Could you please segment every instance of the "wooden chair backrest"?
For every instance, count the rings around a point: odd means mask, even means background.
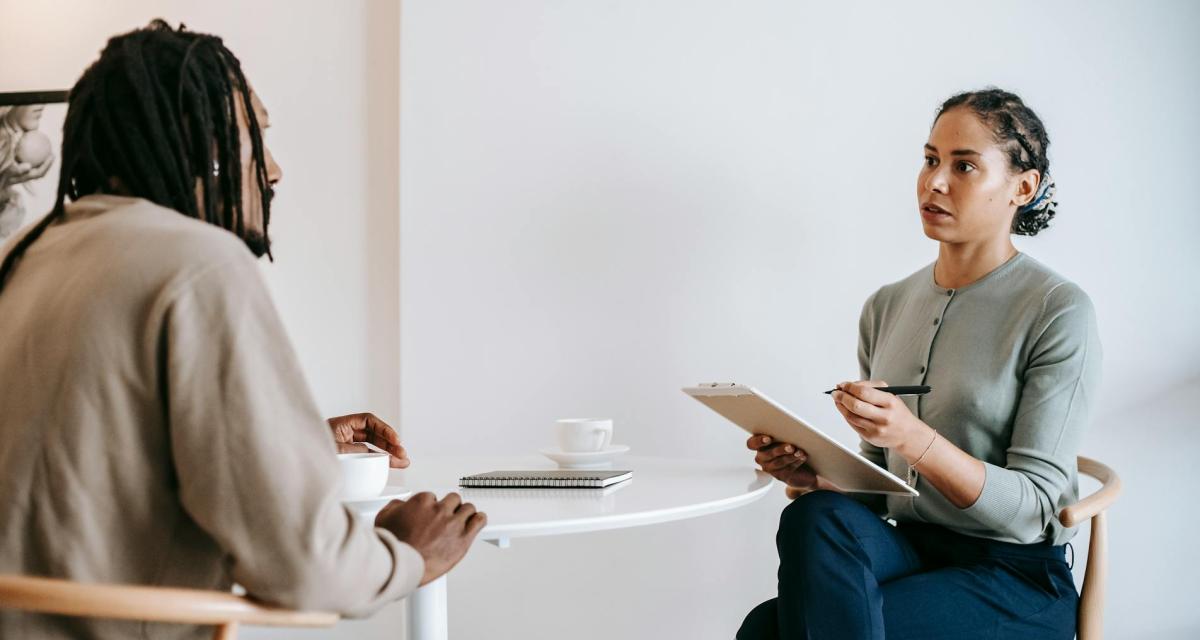
[[[334,625],[340,617],[336,614],[325,612],[295,611],[270,607],[230,593],[203,590],[102,584],[87,584],[58,579],[15,575],[0,575],[0,608],[11,608],[34,612],[84,617],[207,625],[217,626],[213,637],[218,640],[232,640],[236,635],[238,625],[298,627],[324,627]]]
[[[1121,492],[1121,483],[1119,477],[1112,469],[1096,460],[1079,455],[1077,459],[1079,473],[1097,479],[1101,484],[1100,489],[1061,510],[1058,517],[1063,526],[1071,527],[1079,525],[1087,520],[1091,520],[1089,547],[1077,618],[1077,637],[1081,640],[1100,640],[1103,636],[1103,613],[1108,570],[1107,561],[1108,542],[1107,535],[1107,510],[1115,501]]]

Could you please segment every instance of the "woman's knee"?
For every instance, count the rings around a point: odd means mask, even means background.
[[[736,635],[736,640],[778,640],[778,632],[777,597],[759,604],[747,615]]]
[[[813,491],[797,498],[784,509],[780,519],[779,540],[810,541],[815,535],[826,534],[835,529],[845,529],[852,520],[861,517],[861,512],[865,507],[851,498],[833,491]]]

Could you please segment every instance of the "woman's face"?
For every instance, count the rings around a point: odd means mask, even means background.
[[[12,112],[11,116],[16,124],[25,131],[32,131],[38,129],[45,105],[27,105],[15,107]]]
[[[924,233],[932,239],[952,243],[983,241],[1009,235],[1016,208],[1029,202],[1036,192],[1038,176],[1036,169],[1014,174],[1004,151],[996,144],[991,131],[970,108],[957,107],[943,113],[934,124],[925,147],[925,161],[917,181],[917,196]]]

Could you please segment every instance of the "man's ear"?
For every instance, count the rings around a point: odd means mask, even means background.
[[[1029,169],[1016,176],[1018,182],[1016,186],[1016,191],[1010,203],[1014,205],[1018,208],[1025,206],[1034,200],[1040,186],[1042,175],[1035,169]]]

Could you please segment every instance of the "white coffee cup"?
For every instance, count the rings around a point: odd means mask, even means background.
[[[610,445],[613,433],[613,421],[609,419],[583,418],[572,418],[556,420],[556,431],[560,449],[565,452],[575,452],[579,453],[601,451]]]
[[[337,453],[342,484],[339,499],[344,501],[363,500],[378,496],[384,489],[388,480],[389,458],[388,454],[372,453]]]

